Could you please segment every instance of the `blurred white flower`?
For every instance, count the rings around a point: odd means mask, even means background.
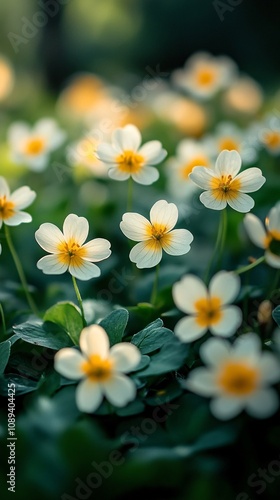
[[[35,234],[36,241],[43,249],[52,254],[43,257],[37,263],[37,267],[45,274],[62,274],[67,271],[73,276],[81,280],[87,280],[100,276],[100,269],[92,262],[98,262],[107,258],[111,255],[110,244],[108,240],[101,238],[94,239],[85,244],[84,243],[88,235],[89,229],[89,225],[87,219],[70,213],[66,218],[63,225],[63,233],[56,225],[49,223],[42,224]]]
[[[195,167],[190,175],[191,180],[201,188],[206,190],[200,196],[200,201],[208,208],[215,210],[222,210],[228,204],[235,210],[242,213],[250,211],[254,205],[254,201],[250,196],[244,193],[257,191],[264,183],[266,179],[262,175],[260,168],[250,168],[238,174],[241,167],[241,157],[237,151],[230,151],[224,150],[219,155],[216,162],[215,168],[211,169],[203,167]]]
[[[54,364],[55,370],[68,379],[81,380],[76,391],[76,404],[80,411],[91,413],[97,410],[105,396],[108,401],[115,406],[120,407],[125,406],[136,397],[136,387],[134,382],[125,374],[135,369],[139,363],[141,358],[140,352],[136,346],[127,342],[120,343],[115,345],[110,349],[108,336],[104,329],[98,325],[92,325],[83,329],[80,336],[80,346],[81,352],[73,348],[66,348],[62,349],[55,355]]]
[[[265,148],[271,155],[276,156],[280,154],[280,117],[275,115],[271,114],[265,118],[264,122],[259,124],[258,137],[261,146]]]
[[[272,267],[280,269],[280,202],[278,202],[270,211],[265,220],[265,227],[259,218],[252,214],[247,214],[244,218],[244,225],[247,233],[251,241],[257,246],[265,250],[265,261]]]
[[[200,367],[191,371],[185,384],[186,388],[202,396],[213,398],[210,403],[210,410],[217,419],[228,420],[239,414],[242,410],[246,410],[248,414],[256,418],[267,418],[274,414],[278,408],[279,402],[277,392],[268,386],[280,381],[280,365],[276,357],[268,351],[261,352],[261,343],[259,337],[253,333],[246,333],[238,338],[232,346],[227,340],[210,338],[200,348],[200,355],[207,367]]]
[[[99,159],[110,166],[108,174],[112,179],[120,181],[127,180],[130,176],[136,183],[148,185],[153,183],[159,178],[159,174],[158,170],[150,165],[155,165],[161,162],[166,156],[167,152],[162,148],[162,144],[156,140],[148,142],[140,147],[141,143],[141,134],[137,127],[133,125],[126,125],[125,127],[116,129],[113,134],[112,139],[112,144],[104,143],[98,146],[97,151],[97,155]]]
[[[230,86],[225,92],[223,96],[223,100],[225,111],[235,115],[242,115],[246,117],[249,117],[257,114],[262,106],[264,98],[261,86],[253,79],[247,76],[242,76],[242,77],[235,79]]]
[[[101,142],[96,140],[94,136],[92,136],[90,132],[79,140],[71,144],[67,147],[66,152],[67,159],[72,167],[84,167],[88,169],[95,177],[107,177],[108,169],[106,165],[97,158],[96,153],[98,145]]]
[[[36,193],[26,186],[19,188],[12,193],[10,193],[10,189],[6,181],[3,177],[0,177],[0,229],[3,223],[9,226],[16,226],[22,223],[27,223],[32,221],[31,215],[21,210],[32,204],[32,203],[36,197]]]
[[[178,210],[175,204],[160,200],[154,204],[150,211],[150,221],[141,215],[136,213],[124,213],[120,227],[125,236],[134,241],[140,242],[131,249],[129,256],[130,260],[135,263],[137,268],[151,268],[157,265],[162,259],[162,250],[169,254],[174,256],[183,255],[189,252],[191,243],[193,239],[191,232],[185,229],[173,229],[178,219]]]
[[[11,93],[13,89],[15,82],[15,78],[14,71],[10,63],[6,58],[1,55],[0,56],[0,102],[5,100]]]
[[[184,68],[176,70],[173,74],[173,80],[176,85],[182,89],[187,91],[196,97],[206,99],[211,98],[221,90],[229,86],[234,78],[236,77],[237,69],[236,65],[229,57],[223,56],[215,57],[208,53],[200,52],[190,57],[187,61]]]
[[[229,305],[236,297],[240,290],[240,278],[236,274],[224,271],[220,271],[211,279],[208,290],[203,281],[194,275],[186,275],[178,282],[173,287],[173,298],[176,306],[185,313],[190,315],[183,318],[176,324],[174,331],[182,342],[190,342],[202,337],[209,329],[212,334],[224,337],[232,336],[240,325],[242,321],[242,315],[241,311],[237,306]]]
[[[41,172],[47,167],[50,157],[50,153],[60,147],[66,137],[65,132],[61,130],[53,119],[49,118],[42,118],[32,128],[26,122],[15,122],[9,127],[8,134],[8,140],[12,159],[16,164],[25,165],[33,171]]]

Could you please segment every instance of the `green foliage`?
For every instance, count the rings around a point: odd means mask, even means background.
[[[59,302],[50,308],[46,311],[43,318],[45,322],[51,322],[55,324],[60,326],[69,336],[73,343],[73,344],[78,345],[79,341],[79,337],[83,326],[83,321],[80,312],[78,308],[75,304],[68,302]]]

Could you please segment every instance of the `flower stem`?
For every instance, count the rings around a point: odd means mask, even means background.
[[[5,234],[7,243],[13,259],[20,279],[23,288],[26,296],[27,301],[30,307],[30,308],[35,315],[39,315],[38,312],[36,305],[28,289],[28,285],[26,279],[21,263],[14,246],[11,237],[9,229],[7,225],[5,225]]]
[[[205,275],[205,280],[206,284],[208,282],[209,274],[213,265],[215,259],[218,253],[218,256],[220,261],[222,255],[222,251],[224,246],[226,236],[227,224],[227,216],[226,209],[224,209],[221,213],[220,219],[217,236],[215,245],[213,253],[211,258],[208,264]]]
[[[129,177],[128,182],[127,200],[127,210],[129,213],[132,209],[133,191],[133,181],[132,177]]]
[[[240,268],[235,271],[236,274],[242,274],[252,269],[257,266],[263,262],[264,262],[265,258],[264,256],[263,256],[256,260],[252,263],[246,266],[244,266]]]
[[[83,321],[83,325],[86,326],[86,322],[84,312],[82,300],[81,296],[77,283],[76,279],[73,275],[72,278],[74,288],[79,305],[81,312],[82,319]]]
[[[6,334],[6,324],[5,319],[4,312],[1,302],[0,304],[0,316],[2,321],[3,331],[4,337]]]
[[[150,301],[153,306],[155,303],[157,294],[158,286],[159,270],[160,266],[161,265],[157,264],[155,272],[155,275],[153,287]]]

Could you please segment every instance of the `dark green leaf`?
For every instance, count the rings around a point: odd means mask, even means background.
[[[272,314],[273,318],[279,327],[280,327],[280,306],[278,305],[272,312]]]
[[[145,404],[140,400],[135,400],[133,401],[122,408],[118,408],[116,411],[117,415],[124,417],[126,416],[135,415],[143,412],[145,408]]]
[[[104,329],[107,333],[109,337],[110,343],[111,346],[121,342],[125,329],[127,325],[129,315],[127,309],[118,309],[111,313],[99,323]]]
[[[56,324],[60,326],[69,336],[75,345],[79,345],[79,339],[81,331],[83,328],[83,322],[82,317],[76,305],[70,302],[59,302],[47,310],[43,318],[45,322],[48,321]]]
[[[58,350],[64,347],[69,347],[73,345],[73,344],[68,335],[62,330],[57,326],[55,326],[51,323],[42,323],[42,321],[37,321],[33,322],[27,322],[13,327],[14,332],[24,341],[32,344],[50,348],[54,350]]]
[[[19,375],[11,374],[5,374],[0,376],[0,395],[7,396],[7,390],[8,384],[15,384],[15,396],[17,396],[31,392],[37,389],[38,385],[38,381],[24,377]]]
[[[147,354],[152,352],[160,348],[165,343],[172,339],[174,335],[172,331],[166,328],[162,327],[163,323],[161,319],[157,319],[145,328],[136,334],[132,337],[131,342],[139,348],[143,354]]]
[[[178,370],[183,365],[189,349],[187,345],[180,343],[174,336],[173,340],[168,342],[163,345],[160,351],[151,357],[151,361],[148,367],[142,371],[138,373],[138,377],[142,377],[158,375],[169,372]]]
[[[9,359],[11,348],[11,343],[8,339],[0,344],[0,373],[3,373],[7,365]]]

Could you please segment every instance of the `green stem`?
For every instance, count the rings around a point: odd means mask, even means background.
[[[235,271],[236,274],[241,274],[246,272],[252,269],[257,266],[263,262],[264,262],[265,258],[264,256],[263,256],[256,260],[252,263],[246,266],[244,266],[240,268]]]
[[[227,229],[227,210],[225,209],[222,211],[221,222],[222,227],[221,232],[221,237],[218,255],[218,266],[222,265],[221,264],[224,247],[226,239]]]
[[[129,177],[128,182],[127,200],[127,212],[130,212],[132,209],[133,191],[133,181],[132,177]]]
[[[0,305],[0,316],[2,321],[3,329],[3,333],[5,337],[6,334],[6,326],[4,312],[1,302]]]
[[[84,312],[82,300],[81,296],[77,283],[76,279],[73,275],[72,278],[74,288],[79,305],[81,312],[82,319],[83,321],[83,325],[86,326],[86,322]]]
[[[205,281],[207,284],[209,276],[209,275],[215,259],[217,254],[218,250],[223,248],[225,240],[226,231],[227,219],[226,209],[224,209],[221,213],[218,230],[216,241],[213,253],[207,267],[205,274]],[[219,257],[221,254],[221,249],[219,252]]]
[[[38,311],[35,303],[28,289],[28,285],[26,279],[21,263],[14,246],[11,237],[9,229],[7,225],[5,225],[5,230],[6,240],[13,259],[20,279],[23,288],[26,296],[27,301],[30,307],[30,308],[35,315],[38,315]]]
[[[157,294],[158,286],[159,270],[160,266],[159,263],[156,267],[155,274],[154,282],[152,292],[150,301],[152,305],[154,305],[156,300]]]

